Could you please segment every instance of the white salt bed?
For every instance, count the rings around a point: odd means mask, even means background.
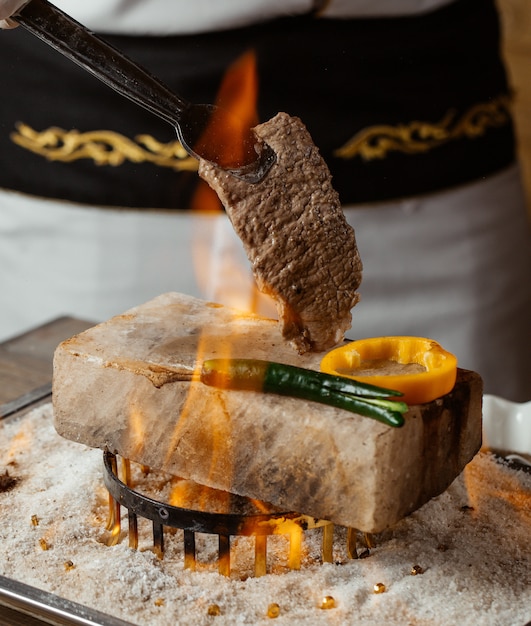
[[[395,625],[434,625],[480,624],[484,626],[523,626],[531,620],[531,475],[508,468],[489,454],[480,452],[448,490],[393,528],[374,537],[376,544],[368,558],[351,560],[346,557],[344,529],[336,529],[333,564],[320,564],[320,529],[305,534],[301,571],[289,571],[286,565],[287,541],[275,536],[268,544],[269,568],[274,572],[258,579],[251,576],[254,553],[252,540],[232,538],[232,573],[230,579],[217,574],[216,543],[203,534],[198,540],[198,572],[184,570],[181,531],[165,534],[165,559],[159,560],[148,548],[149,531],[141,529],[139,551],[128,548],[127,539],[112,548],[104,544],[108,500],[102,479],[102,453],[60,438],[53,429],[51,405],[45,405],[22,417],[0,421],[0,473],[19,479],[13,488],[0,494],[0,574],[140,626],[269,624],[312,625],[318,624]],[[333,596],[336,605],[328,610],[318,608],[324,596]],[[267,617],[268,605],[278,603],[281,614],[276,618]],[[208,607],[217,604],[221,614],[208,615]],[[372,587],[381,582],[386,592],[375,594]],[[410,574],[414,565],[420,566],[424,573]]]

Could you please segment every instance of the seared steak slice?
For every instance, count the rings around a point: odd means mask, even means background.
[[[256,135],[270,145],[277,155],[277,161],[263,181],[257,184],[247,183],[206,162],[200,162],[199,174],[217,193],[246,251],[259,289],[275,300],[284,338],[290,341],[300,353],[308,351],[323,351],[338,343],[351,325],[351,310],[358,300],[357,289],[361,281],[362,264],[357,249],[354,230],[346,223],[337,192],[332,187],[330,172],[302,121],[280,112],[275,118],[255,128]]]

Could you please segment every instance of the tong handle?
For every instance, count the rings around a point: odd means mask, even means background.
[[[113,89],[174,126],[178,126],[183,113],[191,106],[189,102],[172,92],[168,87],[122,53],[46,0],[31,0],[13,17],[21,25],[40,39],[89,72]]]

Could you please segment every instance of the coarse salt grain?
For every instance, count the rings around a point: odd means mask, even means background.
[[[163,626],[186,624],[245,624],[280,623],[299,625],[354,623],[361,625],[422,623],[435,626],[479,622],[486,626],[523,626],[531,617],[529,598],[531,555],[528,547],[531,534],[531,475],[508,469],[489,454],[479,453],[449,489],[394,527],[376,536],[369,558],[353,560],[346,558],[346,529],[336,529],[333,564],[319,564],[321,531],[304,533],[302,570],[293,572],[286,568],[287,539],[275,536],[268,540],[268,569],[274,573],[253,579],[253,539],[233,538],[232,547],[233,570],[230,579],[217,574],[215,538],[198,536],[198,571],[184,570],[182,532],[168,533],[164,560],[159,560],[150,549],[149,532],[141,529],[139,551],[128,548],[126,540],[112,548],[106,545],[107,494],[102,483],[102,452],[60,438],[53,429],[51,405],[45,405],[19,418],[0,421],[0,471],[19,479],[14,489],[0,493],[0,574],[138,625]],[[385,580],[385,593],[374,595],[374,585]],[[334,598],[328,611],[319,609],[325,597]]]

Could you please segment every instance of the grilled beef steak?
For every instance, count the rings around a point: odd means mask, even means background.
[[[277,155],[277,161],[263,181],[257,184],[247,183],[204,161],[200,162],[199,174],[216,191],[226,210],[236,232],[243,243],[259,288],[275,300],[284,338],[290,341],[300,353],[326,350],[339,342],[351,324],[351,310],[358,300],[357,289],[361,281],[362,264],[357,249],[354,230],[346,223],[337,192],[332,187],[330,172],[302,122],[284,113],[279,113],[275,118],[255,128],[256,135],[270,145]]]

